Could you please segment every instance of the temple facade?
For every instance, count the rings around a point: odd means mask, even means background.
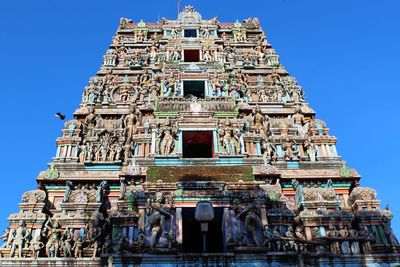
[[[213,266],[362,266],[400,263],[400,247],[391,227],[392,214],[388,207],[382,209],[375,190],[360,186],[360,175],[343,161],[336,146],[336,139],[324,121],[317,118],[315,112],[307,103],[302,88],[280,63],[279,57],[268,41],[257,18],[225,23],[216,18],[204,19],[193,7],[187,6],[175,20],[165,19],[156,23],[135,22],[122,17],[116,33],[103,58],[103,63],[96,75],[90,78],[84,90],[79,108],[74,113],[73,119],[66,122],[61,135],[56,141],[57,150],[47,168],[37,176],[37,189],[25,192],[19,205],[20,212],[8,216],[9,226],[2,235],[3,243],[0,249],[0,265],[69,266],[196,266],[203,264]]]

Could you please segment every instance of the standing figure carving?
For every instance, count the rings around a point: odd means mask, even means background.
[[[147,218],[146,225],[149,229],[151,233],[151,237],[150,246],[153,249],[155,245],[159,243],[161,236],[166,237],[171,241],[173,238],[173,229],[172,225],[173,221],[173,215],[171,211],[172,207],[172,201],[170,201],[169,205],[165,204],[165,200],[162,192],[156,192],[154,201],[150,201],[148,205],[149,210],[149,214]],[[171,225],[168,233],[166,225],[166,218],[170,218]]]
[[[18,226],[15,231],[15,235],[13,238],[13,242],[11,247],[10,256],[11,257],[13,257],[16,250],[17,248],[18,250],[18,257],[21,258],[22,258],[23,254],[23,250],[24,246],[27,241],[30,234],[30,233],[27,229],[24,221],[22,220],[20,220],[18,224]]]
[[[126,143],[132,141],[133,134],[134,135],[138,133],[138,127],[139,127],[142,120],[141,117],[141,112],[137,110],[135,106],[132,106],[129,111],[129,113],[125,118],[124,122],[125,126],[124,133],[126,139]]]
[[[47,230],[47,235],[48,241],[46,245],[46,253],[48,257],[58,257],[59,253],[60,243],[62,235],[62,232],[61,225],[58,220],[54,221],[54,222],[50,219],[46,222],[45,226],[46,232]]]

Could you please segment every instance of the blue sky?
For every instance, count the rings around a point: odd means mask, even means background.
[[[251,17],[258,17],[269,41],[279,53],[282,63],[291,74],[295,76],[305,91],[308,103],[317,111],[317,117],[326,121],[331,131],[338,139],[338,150],[342,157],[363,176],[361,185],[376,188],[383,207],[388,202],[395,216],[393,223],[396,233],[400,235],[400,203],[399,198],[400,178],[398,172],[400,117],[398,101],[400,97],[398,77],[400,57],[400,16],[400,0],[373,1],[334,0],[273,0],[242,1],[222,0],[196,0],[190,1],[182,0],[181,6],[188,4],[194,5],[205,18],[218,17],[220,21],[242,20]],[[6,217],[13,212],[17,212],[22,192],[36,188],[35,178],[56,153],[55,140],[60,134],[64,123],[54,117],[54,112],[61,111],[70,118],[81,100],[81,94],[90,76],[94,75],[100,66],[102,57],[118,25],[120,17],[127,17],[137,21],[157,21],[158,17],[176,18],[176,0],[141,1],[135,0],[58,1],[50,0],[0,1],[0,71],[1,105],[0,158],[2,190],[0,196],[0,229],[7,227]]]

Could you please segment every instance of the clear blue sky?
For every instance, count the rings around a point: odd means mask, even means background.
[[[205,19],[218,16],[220,21],[235,21],[254,16],[259,18],[270,42],[280,55],[282,63],[304,88],[308,102],[317,112],[317,117],[326,120],[332,134],[338,138],[338,150],[342,157],[363,176],[362,185],[376,188],[383,207],[388,202],[395,215],[393,225],[399,237],[400,233],[400,176],[398,171],[400,148],[397,144],[400,136],[399,102],[400,22],[400,0],[373,1],[337,0],[260,0],[256,1],[208,0],[182,0],[182,5],[193,4],[202,14]],[[55,140],[60,134],[64,123],[54,117],[54,112],[61,111],[70,118],[81,100],[81,95],[89,77],[96,73],[121,17],[131,18],[135,21],[157,21],[158,17],[176,18],[176,0],[141,1],[137,0],[67,0],[10,1],[2,0],[0,4],[0,77],[1,99],[0,164],[1,168],[0,225],[1,230],[7,225],[6,218],[11,212],[17,212],[22,192],[36,188],[35,178],[56,153]]]

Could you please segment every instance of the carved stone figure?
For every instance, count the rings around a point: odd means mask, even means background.
[[[46,245],[46,255],[49,257],[58,257],[59,253],[60,243],[62,235],[62,232],[61,225],[58,220],[54,221],[54,222],[50,219],[49,219],[44,226],[47,232],[47,235],[48,241]]]
[[[125,117],[124,124],[125,125],[124,134],[128,143],[130,140],[131,142],[133,135],[137,134],[138,130],[139,125],[140,127],[141,119],[141,115],[140,111],[137,111],[135,106],[132,106],[129,111],[129,114]]]
[[[157,245],[161,236],[168,236],[171,240],[173,234],[171,225],[170,229],[170,233],[168,233],[166,226],[166,219],[171,217],[171,223],[173,216],[171,212],[171,207],[167,207],[164,203],[164,197],[162,192],[156,192],[154,202],[149,204],[149,215],[147,218],[146,225],[149,229],[151,233],[151,242],[150,247],[153,249],[155,245]]]
[[[74,252],[74,257],[79,258],[81,258],[83,253],[83,240],[81,236],[79,236],[77,240],[75,242],[72,248]]]
[[[336,229],[336,226],[332,225],[334,224],[329,224],[329,229],[326,234],[327,234],[327,238],[328,237],[336,238],[339,237],[339,233]],[[330,244],[330,249],[332,253],[340,253],[341,251],[339,243],[336,239],[333,239]]]
[[[68,180],[67,182],[66,180],[66,188],[65,190],[63,202],[65,203],[68,202],[72,191],[74,189],[74,185],[73,185],[72,181]]]
[[[41,242],[41,237],[39,234],[31,244],[31,249],[32,257],[37,258],[39,257],[42,250],[45,246],[43,242]]]
[[[90,221],[86,227],[87,231],[87,235],[86,237],[90,248],[93,248],[93,252],[92,256],[93,258],[97,256],[97,254],[99,247],[101,247],[100,239],[102,234],[102,230],[100,226],[99,227],[99,223],[98,219],[97,219]]]
[[[13,257],[16,250],[17,248],[18,250],[18,257],[21,258],[23,257],[22,251],[23,251],[24,246],[27,241],[30,234],[30,233],[27,229],[23,220],[20,220],[18,224],[18,226],[15,231],[15,235],[13,238],[13,242],[11,247],[10,256],[11,257]]]
[[[10,235],[10,227],[9,229],[8,227],[4,229],[4,233],[0,238],[1,239],[3,240],[3,244],[2,244],[1,248],[7,248],[11,247],[9,245],[9,241],[13,238]]]
[[[108,182],[104,180],[105,181],[102,181],[98,187],[98,188],[96,192],[96,201],[100,203],[102,203],[104,196],[105,191],[108,186]]]
[[[261,229],[261,220],[256,212],[258,209],[256,205],[252,203],[250,197],[248,193],[244,191],[240,197],[240,203],[236,209],[237,214],[236,216],[238,220],[238,231],[241,236],[239,240],[239,244],[243,243],[248,246],[252,243],[259,248],[260,244],[259,239],[257,235],[257,229]],[[244,230],[240,229],[240,220],[244,220],[243,221]],[[252,240],[250,243],[248,239]]]
[[[382,224],[383,222],[384,232],[390,244],[396,245],[399,244],[399,243],[396,237],[393,232],[391,225],[391,221],[393,217],[393,215],[391,211],[389,210],[389,206],[387,205],[382,213],[381,218]]]

